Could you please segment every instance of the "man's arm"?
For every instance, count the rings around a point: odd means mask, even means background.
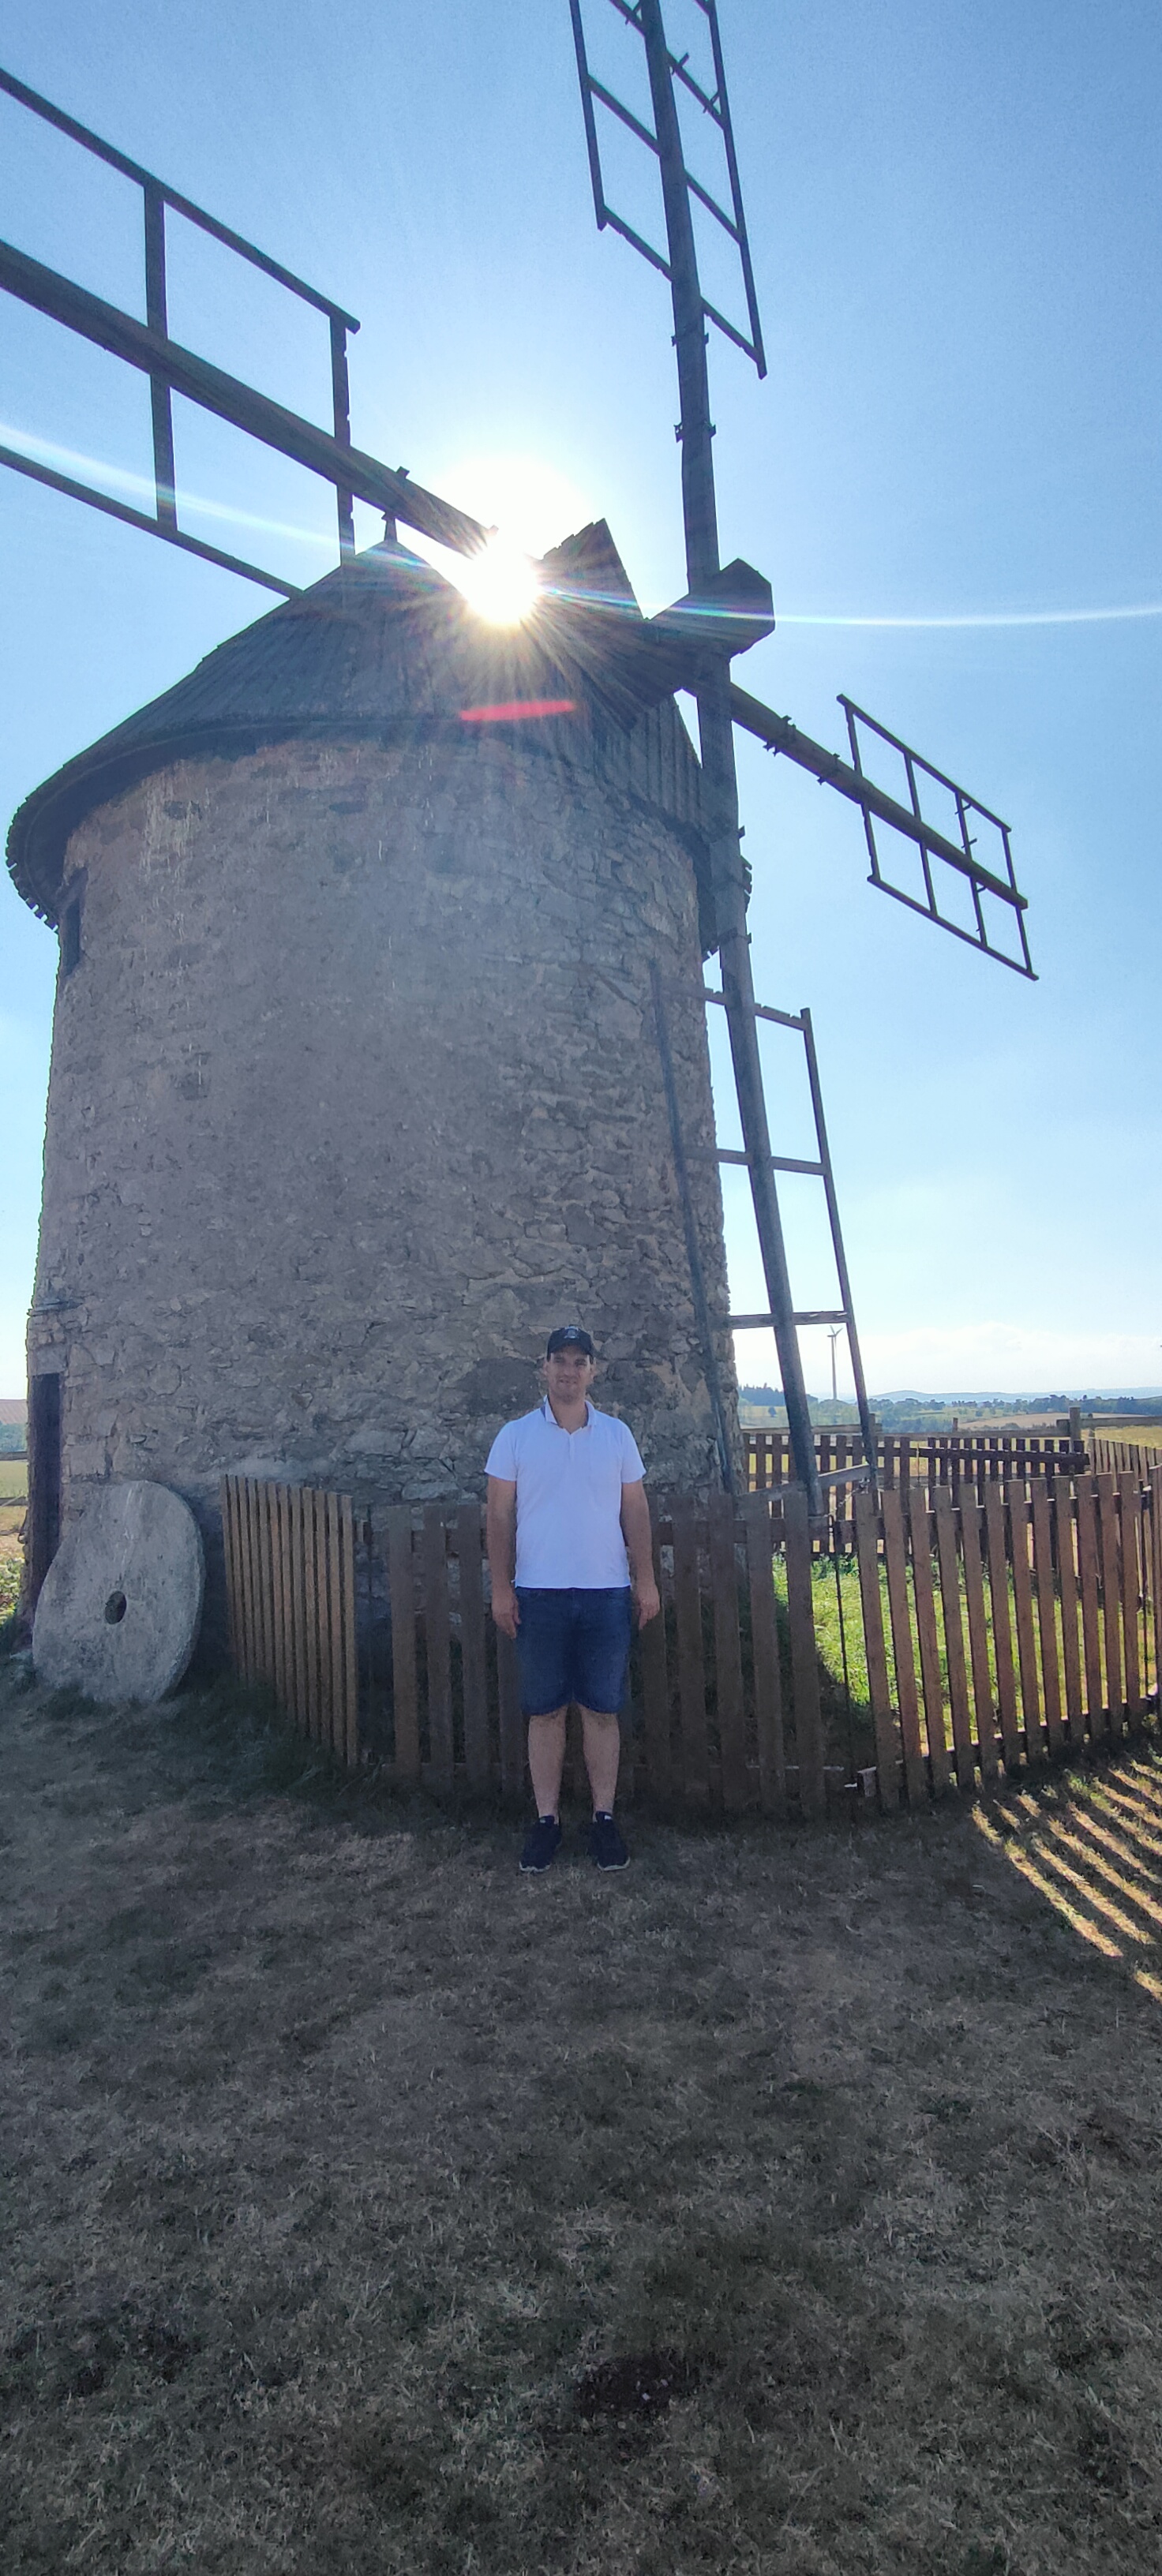
[[[497,1626],[511,1638],[515,1638],[519,1621],[519,1609],[514,1588],[517,1481],[489,1475],[487,1482],[486,1547],[490,1570],[492,1615]]]
[[[637,1604],[639,1630],[660,1612],[660,1599],[654,1575],[650,1515],[643,1480],[622,1484],[620,1518],[629,1560],[632,1584]]]

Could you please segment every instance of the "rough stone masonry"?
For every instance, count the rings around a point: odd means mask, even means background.
[[[426,569],[384,547],[275,611],[29,800],[13,828],[10,862],[22,891],[61,931],[30,1370],[60,1373],[64,1521],[95,1480],[155,1477],[192,1503],[214,1556],[223,1471],[318,1483],[385,1500],[476,1495],[496,1425],[535,1397],[532,1362],[550,1326],[579,1316],[607,1363],[598,1398],[631,1417],[655,1485],[703,1490],[712,1476],[713,1427],[693,1304],[648,979],[652,959],[663,975],[720,1369],[734,1404],[722,1230],[701,984],[699,777],[671,697],[637,714],[571,653],[567,609],[545,633],[499,644]],[[489,705],[550,705],[553,717],[480,717]]]

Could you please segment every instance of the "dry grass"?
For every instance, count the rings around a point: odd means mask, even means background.
[[[607,1881],[571,1855],[544,1882],[518,1879],[512,1825],[494,1812],[451,1819],[339,1785],[227,1694],[109,1716],[43,1697],[10,1674],[0,1691],[8,1834],[4,1925],[12,2000],[4,2267],[5,2567],[26,2576],[148,2576],[188,2568],[203,2576],[765,2576],[1119,2576],[1157,2568],[1162,2534],[1156,2195],[1160,2005],[1138,1984],[1161,1926],[1162,1770],[1150,1755],[992,1812],[993,1841],[956,1809],[861,1829],[682,1831],[633,1819],[634,1867]],[[1104,1865],[1132,1939],[1101,1913]]]

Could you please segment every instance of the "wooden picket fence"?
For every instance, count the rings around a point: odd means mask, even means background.
[[[963,1491],[957,1504],[948,1488],[893,1490],[856,1496],[855,1521],[868,1691],[874,1729],[879,1798],[888,1807],[951,1784],[969,1791],[1023,1765],[1091,1744],[1110,1744],[1157,1710],[1162,1627],[1162,1470],[1153,1469],[1149,1482],[1105,1474],[986,1485],[983,1504]]]
[[[222,1489],[231,1652],[241,1677],[270,1685],[283,1709],[303,1731],[351,1762],[370,1755],[401,1785],[524,1793],[526,1748],[514,1647],[489,1617],[483,1514],[478,1504],[354,1512],[351,1498],[228,1476]],[[705,1808],[822,1814],[828,1787],[812,1598],[811,1543],[803,1495],[791,1487],[782,1496],[736,1505],[725,1495],[701,1510],[680,1498],[654,1517],[655,1563],[664,1611],[634,1640],[621,1793]],[[785,1603],[776,1610],[776,1559]]]
[[[655,1562],[664,1611],[634,1641],[621,1794],[704,1811],[819,1817],[844,1791],[876,1796],[886,1809],[949,1789],[986,1789],[1000,1772],[1119,1737],[1156,1711],[1162,1627],[1162,1465],[1145,1479],[1127,1472],[985,1481],[984,1497],[940,1483],[854,1494],[851,1556],[837,1523],[833,1559],[818,1557],[799,1486],[698,1506],[679,1497],[655,1511]],[[523,1794],[526,1758],[514,1649],[489,1618],[482,1510],[476,1504],[356,1510],[348,1497],[227,1477],[222,1494],[232,1650],[243,1677],[268,1683],[292,1720],[348,1763],[373,1758],[398,1784]]]
[[[1162,1464],[1162,1447],[1145,1443],[1137,1443],[1094,1432],[1091,1439],[1089,1453],[1090,1463],[1096,1471],[1138,1475],[1146,1483],[1152,1470]]]
[[[879,1433],[877,1444],[877,1479],[882,1486],[905,1487],[915,1483],[949,1486],[956,1496],[967,1482],[982,1500],[985,1484],[1081,1471],[1087,1461],[1084,1448],[1069,1435],[1047,1435],[962,1433],[908,1435]],[[745,1428],[742,1434],[748,1491],[760,1491],[793,1481],[795,1473],[788,1430]],[[821,1475],[838,1474],[850,1467],[856,1476],[864,1465],[863,1443],[858,1432],[814,1432],[817,1464]]]
[[[349,1764],[359,1759],[359,1687],[354,1577],[355,1543],[351,1498],[317,1490],[228,1475],[221,1488],[230,1649],[235,1670],[247,1681],[270,1685],[284,1711],[304,1733],[328,1745]]]

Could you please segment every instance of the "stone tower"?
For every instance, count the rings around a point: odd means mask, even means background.
[[[479,1493],[489,1440],[502,1419],[536,1400],[532,1361],[554,1323],[581,1319],[605,1362],[596,1397],[632,1420],[654,1485],[703,1490],[713,1477],[714,1431],[695,1316],[650,997],[651,960],[664,975],[696,1214],[729,1403],[734,1389],[703,1007],[695,996],[710,943],[699,768],[673,701],[676,647],[641,619],[603,525],[550,556],[537,610],[519,631],[488,629],[439,576],[392,544],[371,549],[218,648],[184,681],[75,760],[27,800],[12,825],[8,859],[20,893],[60,934],[38,1273],[29,1333],[33,1413],[40,1426],[42,1520],[56,1439],[64,1516],[93,1479],[150,1476],[189,1499],[213,1549],[222,1471],[276,1475],[391,1499]]]

